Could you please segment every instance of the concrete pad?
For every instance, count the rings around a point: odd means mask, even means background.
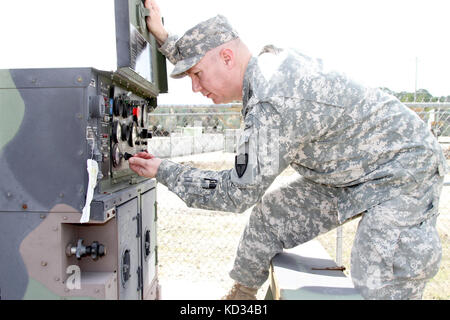
[[[224,289],[219,287],[212,282],[191,282],[187,280],[160,280],[161,291],[160,298],[162,300],[220,300],[226,293]]]

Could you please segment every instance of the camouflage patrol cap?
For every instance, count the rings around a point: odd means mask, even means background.
[[[208,51],[234,39],[238,38],[238,34],[231,26],[226,18],[220,14],[214,17],[202,22],[185,32],[185,34],[175,43],[179,53],[178,57],[179,59],[174,68],[170,76],[173,78],[181,78],[187,75],[185,72],[197,64]]]

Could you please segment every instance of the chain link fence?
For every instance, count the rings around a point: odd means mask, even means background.
[[[187,281],[194,286],[199,283],[211,283],[224,295],[233,283],[228,274],[232,266],[240,236],[248,220],[252,208],[241,214],[188,208],[176,195],[168,191],[165,186],[159,184],[157,197],[158,205],[158,255],[159,277],[164,295],[164,284],[179,280]],[[235,147],[242,119],[240,104],[231,104],[229,105],[199,106],[161,106],[148,116],[153,130],[153,137],[150,141],[149,148],[155,155],[199,168],[213,170],[225,170],[233,168]],[[407,103],[407,106],[416,112],[443,144],[444,148],[450,144],[450,103]],[[334,248],[337,255],[331,255],[342,265],[342,230],[338,230]],[[270,188],[276,188],[295,172],[288,167],[274,182]],[[186,293],[186,299],[190,298],[190,288],[178,288]],[[265,292],[265,289],[258,291],[258,298],[263,300]],[[217,292],[211,295],[210,299],[219,299]],[[267,282],[263,287],[267,288]]]
[[[149,151],[162,159],[216,151],[235,152],[236,141],[238,140],[242,121],[241,104],[225,104],[223,105],[163,105],[156,108],[154,112],[148,115],[150,127],[154,138],[149,141]],[[414,103],[406,103],[427,125],[440,142],[447,143],[450,136],[450,103],[429,103],[418,102]]]
[[[154,137],[165,137],[185,135],[186,136],[198,136],[202,134],[227,134],[227,130],[235,130],[240,128],[242,120],[242,116],[241,112],[242,106],[239,102],[235,104],[211,105],[160,105],[153,112],[148,115],[149,119],[149,125]],[[421,119],[425,121],[436,136],[450,136],[450,102],[406,102],[405,105],[418,114]]]
[[[422,103],[419,102],[415,103],[405,103],[409,108],[417,113],[421,119],[425,122],[436,137],[450,137],[450,103]]]
[[[221,105],[206,106],[202,105],[176,105],[178,106],[165,105],[157,107],[154,112],[149,114],[149,122],[153,137],[150,141],[149,148],[150,152],[161,158],[170,158],[216,151],[227,150],[233,153],[236,138],[239,134],[239,129],[242,121],[241,104],[225,104]]]
[[[153,137],[166,137],[173,133],[178,134],[188,133],[193,128],[201,128],[201,132],[206,133],[223,133],[225,129],[239,129],[241,122],[241,104],[224,104],[220,105],[160,105],[153,112],[149,114],[149,125],[153,131]]]

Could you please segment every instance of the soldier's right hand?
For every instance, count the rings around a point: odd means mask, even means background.
[[[141,152],[141,153],[136,154],[128,160],[130,169],[135,172],[141,176],[149,178],[154,178],[156,175],[160,164],[161,164],[162,160],[151,155],[150,154]]]
[[[157,1],[151,0],[145,0],[145,7],[150,10],[150,16],[147,17],[146,20],[148,30],[151,32],[159,44],[161,45],[165,42],[168,37],[168,33],[163,26],[162,19],[159,7],[156,2]]]
[[[141,152],[140,152],[134,155],[134,156],[145,159],[150,159],[154,158],[154,155],[151,154],[145,151]]]

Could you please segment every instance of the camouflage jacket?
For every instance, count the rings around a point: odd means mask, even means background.
[[[406,193],[415,188],[436,171],[443,176],[447,165],[440,145],[422,120],[396,98],[378,89],[366,88],[339,73],[326,71],[321,62],[294,51],[294,50],[271,50],[250,60],[244,77],[243,92],[243,105],[244,125],[239,144],[235,168],[217,172],[193,168],[165,160],[160,164],[156,179],[174,192],[191,207],[222,211],[243,212],[259,200],[277,176],[289,165],[305,178],[319,184],[330,186],[333,193],[341,222],[375,205]],[[171,36],[159,50],[174,64],[177,60],[175,45],[176,37]]]

